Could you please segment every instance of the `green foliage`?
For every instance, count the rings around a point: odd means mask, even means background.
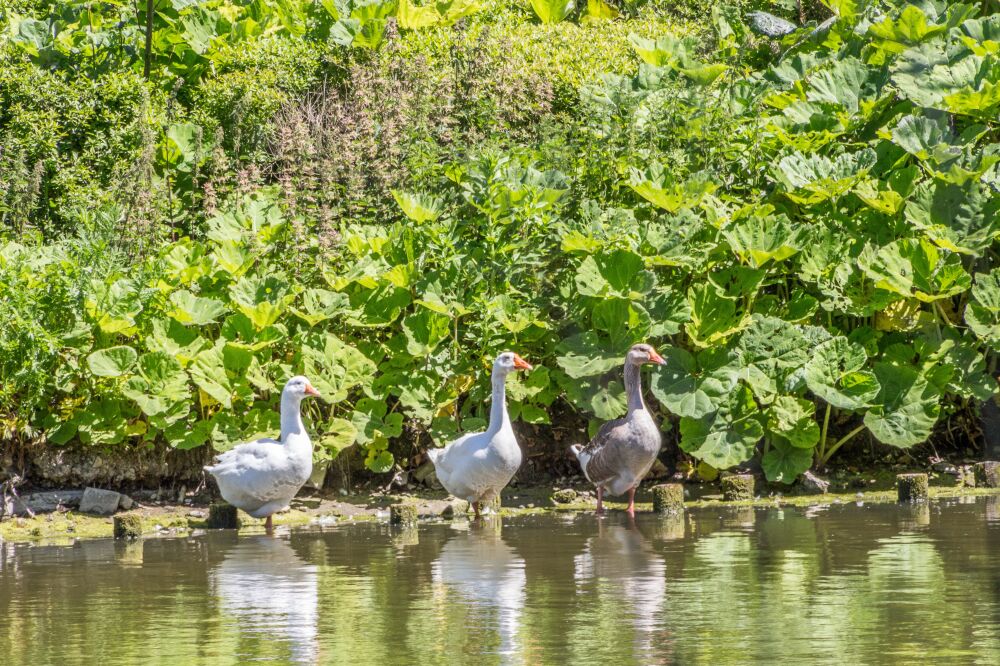
[[[306,372],[326,397],[306,415],[326,457],[356,444],[371,471],[388,471],[416,445],[440,444],[486,421],[489,361],[502,349],[514,348],[537,366],[509,386],[511,416],[542,426],[570,408],[595,425],[625,412],[621,360],[629,344],[650,340],[669,363],[651,373],[652,392],[683,452],[720,470],[759,456],[768,479],[788,483],[859,435],[893,447],[913,447],[934,436],[940,420],[963,417],[996,390],[991,370],[1000,338],[998,75],[996,18],[968,5],[833,3],[839,19],[812,36],[804,28],[780,39],[780,58],[762,53],[732,6],[712,12],[715,41],[627,6],[613,22],[611,7],[588,2],[587,20],[565,21],[572,3],[531,3],[542,25],[518,7],[461,2],[242,2],[166,3],[155,17],[151,80],[143,81],[138,32],[146,17],[108,2],[86,19],[79,5],[12,19],[4,47],[13,64],[0,75],[6,183],[0,213],[14,240],[0,247],[0,314],[15,325],[0,331],[0,416],[22,434],[42,431],[53,444],[165,441],[176,448],[222,447],[273,430],[276,389],[291,373]],[[126,254],[109,239],[147,214],[165,221]],[[52,216],[77,235],[41,245],[32,224]],[[119,38],[83,39],[106,32],[112,18],[126,22]],[[129,197],[103,193],[103,184],[132,182]]]

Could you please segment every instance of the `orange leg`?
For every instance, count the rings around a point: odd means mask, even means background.
[[[474,511],[474,519],[478,519],[481,517],[480,510],[480,503],[478,502],[473,502],[472,504]]]
[[[601,516],[604,512],[603,503],[603,494],[604,490],[602,486],[597,486],[597,504],[596,513]]]
[[[265,524],[265,528],[266,532],[270,534],[273,530],[273,522],[272,515],[268,515]]]
[[[634,487],[629,490],[629,500],[627,508],[627,512],[630,517],[634,517],[635,513],[634,499],[636,488]]]

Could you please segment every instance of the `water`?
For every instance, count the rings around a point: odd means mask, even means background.
[[[368,523],[298,531],[274,537],[217,533],[191,538],[158,538],[127,544],[104,540],[82,541],[70,546],[0,545],[0,663],[7,664],[333,664],[654,664],[801,663],[805,664],[1000,663],[1000,496],[933,503],[928,506],[844,505],[805,509],[703,509],[674,518],[576,515],[527,516],[496,522],[423,524],[415,531]]]

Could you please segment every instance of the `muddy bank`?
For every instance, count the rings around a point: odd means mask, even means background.
[[[367,493],[306,491],[294,500],[289,511],[275,515],[274,522],[279,527],[314,525],[323,527],[358,521],[389,521],[389,506],[396,503],[415,504],[420,520],[464,520],[469,518],[467,503],[455,500],[438,490],[388,491]],[[114,521],[112,515],[92,515],[79,511],[83,490],[57,490],[22,494],[23,502],[46,508],[33,516],[25,515],[0,520],[0,539],[11,541],[30,541],[52,543],[71,543],[80,538],[112,537]],[[759,486],[753,501],[725,502],[718,483],[688,483],[684,485],[685,507],[780,506],[819,506],[852,502],[877,503],[896,502],[895,470],[882,470],[878,473],[857,475],[834,481],[831,493],[808,494],[766,485]],[[125,496],[132,504],[126,513],[139,515],[144,536],[185,536],[197,534],[208,528],[207,520],[212,496],[193,493],[171,499],[156,491],[142,491]],[[591,511],[597,503],[591,487],[578,478],[563,484],[510,487],[503,492],[499,510],[501,515],[510,516],[547,511]],[[1000,489],[971,487],[964,482],[958,483],[953,475],[931,471],[930,499],[982,495],[1000,495]],[[641,512],[652,511],[651,483],[646,483],[637,494],[637,509]],[[263,522],[240,512],[241,529],[250,532],[263,531]],[[611,512],[625,509],[623,502],[605,502]]]

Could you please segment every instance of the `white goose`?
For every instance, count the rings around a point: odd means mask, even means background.
[[[304,376],[296,376],[289,380],[282,391],[280,407],[280,440],[265,438],[239,445],[217,457],[214,465],[204,467],[216,479],[222,496],[226,501],[256,518],[266,517],[266,530],[272,530],[272,515],[287,507],[312,473],[312,445],[301,419],[300,409],[301,401],[307,396],[320,396],[318,392]]]
[[[445,448],[429,450],[427,454],[434,465],[438,479],[447,491],[454,496],[469,501],[473,506],[476,518],[480,517],[480,503],[492,500],[508,483],[521,464],[522,454],[511,425],[506,406],[505,383],[508,374],[517,369],[531,370],[532,366],[514,352],[503,352],[495,360],[492,371],[492,401],[489,425],[485,432],[467,434],[448,444]]]

